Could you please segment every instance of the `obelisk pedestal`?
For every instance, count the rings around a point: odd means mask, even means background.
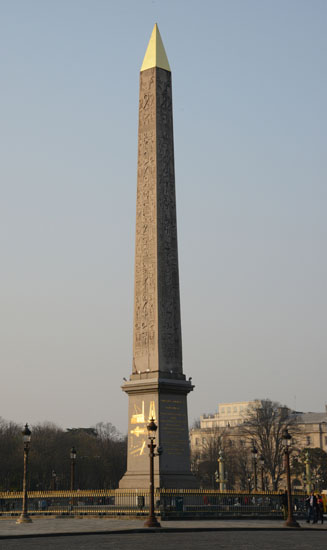
[[[155,487],[182,488],[196,487],[196,481],[190,470],[190,456],[187,409],[187,394],[194,389],[190,381],[186,381],[182,366],[182,350],[176,214],[171,75],[170,68],[157,25],[155,24],[142,66],[140,76],[137,195],[135,265],[133,364],[130,380],[121,387],[129,395],[128,456],[127,472],[119,483],[119,488],[149,488],[149,459],[147,431],[146,425],[152,416],[158,425],[156,443],[163,448],[163,454],[155,460]]]

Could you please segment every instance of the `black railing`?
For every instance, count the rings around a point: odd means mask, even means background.
[[[202,490],[166,490],[162,489],[155,492],[155,513],[163,519],[194,518],[234,518],[238,517],[251,518],[267,517],[272,518],[283,518],[285,514],[285,499],[281,493],[274,492],[256,493]],[[90,491],[78,491],[62,491],[28,492],[28,511],[31,516],[64,515],[77,516],[89,515],[104,516],[146,516],[149,512],[149,491],[108,490]],[[22,510],[22,493],[4,492],[0,494],[0,513],[2,517],[19,515]],[[294,513],[298,517],[305,517],[305,493],[293,494]]]

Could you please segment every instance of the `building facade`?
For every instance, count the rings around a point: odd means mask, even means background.
[[[200,416],[200,424],[202,429],[209,429],[216,428],[237,426],[242,424],[245,415],[247,410],[251,407],[256,405],[257,401],[255,400],[253,401],[248,401],[228,403],[222,403],[218,404],[218,409],[217,413],[213,414],[205,414]]]
[[[200,426],[190,430],[190,444],[194,471],[198,471],[199,464],[207,472],[211,470],[211,481],[207,479],[207,485],[215,486],[214,479],[215,469],[214,463],[217,463],[221,452],[225,455],[226,461],[231,464],[230,468],[235,468],[238,472],[234,477],[234,481],[229,488],[245,489],[252,484],[252,489],[254,484],[259,488],[277,488],[280,481],[284,479],[282,459],[281,441],[282,423],[280,431],[279,446],[280,462],[276,469],[275,484],[273,477],[265,475],[265,479],[261,478],[260,458],[263,466],[262,447],[258,434],[251,434],[247,423],[250,415],[257,409],[260,409],[262,401],[258,400],[249,401],[225,403],[219,403],[217,412],[213,414],[205,414],[200,417]],[[276,408],[273,413],[278,424],[284,410],[290,421],[290,431],[292,435],[292,456],[299,456],[303,449],[319,449],[327,453],[327,405],[325,411],[317,413],[293,411],[283,407]],[[257,466],[257,480],[253,479],[253,463],[255,459]],[[295,484],[305,486],[305,479],[300,477]],[[243,482],[235,482],[235,477],[243,475]],[[257,446],[258,454],[254,456],[253,449]],[[270,418],[270,424],[275,421]]]
[[[246,420],[248,411],[254,407],[261,405],[259,400],[248,401],[224,403],[219,403],[217,413],[211,414],[204,414],[200,416],[200,428],[195,428],[190,430],[190,442],[192,451],[200,451],[209,438],[220,432],[232,441],[231,446],[236,443],[243,440],[244,444],[250,445],[249,441],[246,442],[242,433],[242,426]],[[327,404],[324,412],[307,412],[291,411],[295,418],[296,422],[296,428],[295,432],[296,444],[299,449],[308,448],[319,448],[327,453]]]

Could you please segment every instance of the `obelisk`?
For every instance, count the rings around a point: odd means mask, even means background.
[[[153,416],[158,426],[156,443],[163,448],[163,454],[155,460],[155,487],[174,488],[196,487],[195,479],[190,470],[190,457],[186,394],[193,390],[193,386],[183,373],[177,238],[174,160],[171,71],[157,25],[155,25],[145,55],[140,74],[136,225],[134,311],[133,364],[130,379],[122,387],[129,397],[128,450],[127,472],[120,482],[119,488],[149,488],[149,458],[147,428],[148,419]]]

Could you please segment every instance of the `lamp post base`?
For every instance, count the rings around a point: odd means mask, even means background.
[[[291,518],[292,519],[287,519],[285,523],[284,524],[285,527],[294,528],[298,528],[302,527],[300,525],[295,519]]]
[[[149,516],[147,520],[144,522],[144,526],[146,527],[150,527],[159,528],[161,527],[161,525],[157,520],[155,516]]]
[[[17,518],[16,524],[27,523],[31,523],[32,521],[32,519],[27,515],[22,514],[18,519]]]

